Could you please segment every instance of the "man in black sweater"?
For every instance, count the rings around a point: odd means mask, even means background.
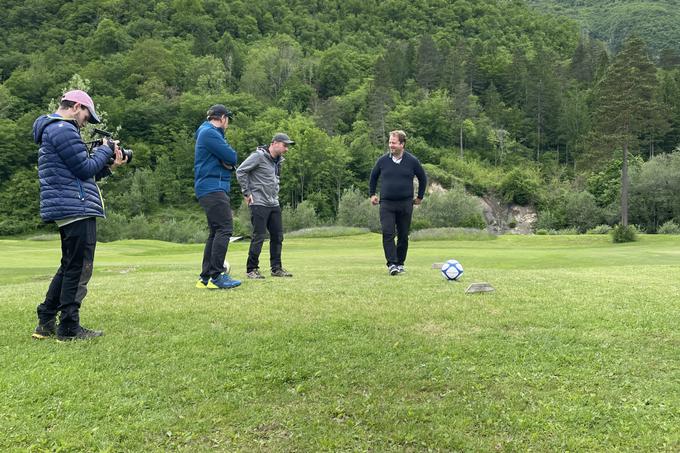
[[[405,151],[406,133],[400,130],[390,132],[389,144],[390,152],[380,157],[377,161],[370,175],[369,188],[370,199],[373,205],[380,204],[380,218],[384,252],[387,263],[389,275],[393,276],[405,272],[404,265],[408,249],[408,237],[413,211],[413,206],[421,203],[424,196],[427,182],[427,177],[418,159],[410,153]],[[418,193],[415,199],[413,182],[414,176],[418,178]],[[376,194],[376,188],[379,177],[381,180],[380,199]],[[394,240],[396,230],[397,240],[396,247]]]

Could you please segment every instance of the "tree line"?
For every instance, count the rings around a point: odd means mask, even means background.
[[[582,194],[601,215],[603,224],[627,220],[626,206],[638,199],[626,195],[643,187],[622,184],[620,169],[630,170],[631,184],[637,184],[644,163],[675,150],[680,140],[680,70],[678,64],[651,57],[642,38],[631,36],[616,54],[604,44],[580,32],[576,23],[534,11],[522,1],[411,0],[369,1],[186,0],[137,2],[122,0],[63,2],[6,0],[0,23],[4,32],[0,42],[0,234],[18,234],[39,229],[35,144],[30,141],[31,124],[38,115],[49,111],[60,94],[71,87],[90,91],[104,119],[104,126],[135,152],[134,164],[124,167],[102,187],[108,210],[118,223],[189,222],[199,215],[193,195],[193,134],[210,104],[224,103],[237,114],[226,135],[243,160],[259,144],[267,143],[275,131],[285,131],[296,141],[283,170],[280,201],[289,208],[310,207],[319,223],[337,221],[343,195],[349,190],[366,193],[368,175],[376,158],[384,151],[388,131],[399,128],[409,132],[407,146],[427,167],[433,181],[446,188],[538,207],[540,225],[551,230],[573,226],[574,219],[564,214],[565,193]],[[654,217],[632,208],[630,221],[652,231],[677,216],[672,207],[662,207]],[[232,194],[237,209],[240,202],[237,186]]]

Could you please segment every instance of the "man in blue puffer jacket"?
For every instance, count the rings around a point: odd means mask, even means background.
[[[225,136],[232,114],[224,105],[218,104],[211,107],[207,113],[207,119],[199,127],[196,132],[194,175],[195,179],[195,193],[200,205],[205,211],[209,228],[209,235],[205,244],[200,277],[196,284],[196,288],[227,289],[239,286],[241,282],[230,277],[225,262],[229,242],[233,229],[233,223],[229,194],[231,182],[231,175],[237,163],[237,154],[226,141]]]
[[[104,333],[81,327],[79,313],[82,301],[87,292],[87,285],[92,274],[94,254],[96,245],[96,217],[104,217],[103,201],[95,180],[111,174],[111,168],[124,163],[121,152],[116,143],[111,140],[93,150],[90,155],[79,131],[87,122],[95,124],[100,122],[92,100],[88,94],[79,89],[64,93],[57,111],[53,114],[39,116],[33,126],[34,141],[40,145],[38,163],[40,190],[40,215],[45,222],[55,222],[59,228],[62,254],[60,266],[51,282],[44,301],[37,307],[38,325],[33,334],[34,338],[41,339],[56,335],[58,340],[88,339],[100,336]],[[58,329],[56,325],[56,313],[61,313]]]

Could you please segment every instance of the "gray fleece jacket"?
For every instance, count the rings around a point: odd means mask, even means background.
[[[253,199],[253,205],[257,205],[269,207],[279,206],[278,198],[280,173],[280,166],[284,159],[282,156],[275,159],[269,154],[267,146],[260,146],[244,161],[240,164],[236,171],[236,176],[244,196],[252,195]]]

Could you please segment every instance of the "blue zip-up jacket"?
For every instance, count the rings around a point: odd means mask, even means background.
[[[79,128],[74,120],[55,114],[38,116],[33,126],[33,136],[35,143],[40,145],[38,159],[38,173],[40,185],[40,216],[46,222],[77,217],[105,217],[103,203],[99,189],[94,178],[110,174],[107,163],[114,153],[108,146],[102,145],[94,149],[91,155],[81,137]]]
[[[199,198],[210,193],[222,191],[229,194],[232,170],[226,168],[223,163],[235,168],[237,161],[237,153],[227,142],[224,136],[224,130],[213,126],[208,120],[200,125],[195,134],[196,141],[194,170],[195,182],[194,186],[196,197]]]

